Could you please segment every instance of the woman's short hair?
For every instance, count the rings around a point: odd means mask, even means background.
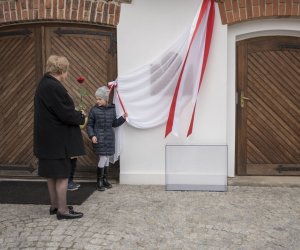
[[[62,56],[52,55],[48,58],[46,65],[46,72],[54,74],[59,75],[68,71],[69,66],[69,62],[66,57]]]

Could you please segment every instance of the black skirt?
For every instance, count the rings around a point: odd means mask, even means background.
[[[60,178],[69,178],[71,169],[71,159],[66,158],[68,159],[39,159],[38,175],[42,177],[49,178],[57,179]]]

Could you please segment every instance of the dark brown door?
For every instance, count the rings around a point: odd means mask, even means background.
[[[33,98],[37,82],[42,77],[46,60],[50,54],[65,55],[70,62],[69,76],[65,86],[75,100],[79,98],[78,90],[80,86],[76,80],[78,76],[84,76],[86,80],[84,86],[91,94],[84,99],[87,105],[87,114],[94,101],[94,93],[97,88],[116,78],[117,71],[116,60],[116,50],[115,29],[83,26],[43,25],[35,25],[3,30],[0,31],[0,137],[0,176],[36,176],[37,161],[32,152],[33,128]],[[79,175],[84,176],[94,173],[97,159],[92,151],[90,142],[84,129],[83,133],[87,155],[79,158],[78,171]]]
[[[39,58],[39,53],[36,48],[38,32],[35,28],[18,28],[2,31],[0,33],[0,116],[0,166],[2,171],[18,171],[22,173],[29,174],[34,170],[36,160],[32,153],[33,119],[33,99],[35,88],[39,75],[39,69],[36,65],[40,65]]]
[[[46,59],[49,55],[54,54],[63,55],[67,57],[70,62],[69,76],[65,85],[68,91],[75,101],[79,99],[78,89],[82,86],[88,90],[89,94],[84,100],[87,105],[86,112],[88,112],[95,103],[94,92],[95,94],[96,89],[106,84],[110,81],[116,78],[116,54],[115,33],[110,30],[101,30],[93,28],[67,27],[62,26],[58,27],[45,27],[45,39]],[[87,171],[94,171],[98,160],[92,150],[91,142],[87,135],[86,131],[82,130],[87,154],[78,158],[78,171],[84,172]],[[79,76],[84,76],[86,80],[82,85],[79,85],[75,79]]]
[[[237,129],[236,152],[237,175],[300,175],[300,38],[292,37],[261,37],[237,42]]]

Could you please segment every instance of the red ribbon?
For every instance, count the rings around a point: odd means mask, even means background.
[[[208,19],[208,27],[206,35],[206,41],[205,45],[204,58],[200,80],[198,89],[198,93],[199,93],[200,87],[202,80],[207,60],[210,44],[212,33],[214,21],[214,0],[205,0],[202,4],[198,19],[197,20],[196,26],[193,33],[183,65],[179,76],[173,97],[166,126],[165,137],[166,137],[172,132],[176,104],[180,85],[184,69],[185,69],[186,62],[190,51],[192,43],[194,42],[195,37],[208,6],[209,1],[211,2],[211,6]],[[187,137],[188,136],[192,133],[194,118],[194,114],[196,105],[195,103],[193,114],[191,120],[189,129],[188,133]]]
[[[124,113],[126,113],[125,107],[122,101],[117,88],[118,83],[117,80],[115,81],[110,82],[109,81],[108,86],[110,90],[109,93],[110,95],[114,88],[116,90],[117,96],[118,98]]]
[[[202,65],[201,75],[199,83],[197,95],[199,94],[200,89],[207,62],[209,52],[211,41],[213,31],[214,21],[215,12],[214,5],[214,1],[212,1],[211,6],[209,13],[208,20],[206,35],[205,47],[204,52],[203,64]],[[196,101],[195,103],[191,119],[188,132],[186,137],[190,136],[193,130],[194,117],[195,113],[196,105]]]

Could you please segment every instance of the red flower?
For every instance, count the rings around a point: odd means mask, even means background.
[[[85,80],[86,79],[82,76],[79,76],[77,79],[78,84],[79,83],[83,83]]]
[[[78,89],[77,90],[80,97],[81,98],[75,98],[77,104],[76,107],[77,110],[85,110],[87,106],[85,103],[86,99],[86,97],[90,95],[89,91],[86,89],[84,85],[85,79],[83,76],[78,76],[76,80],[80,85]]]

